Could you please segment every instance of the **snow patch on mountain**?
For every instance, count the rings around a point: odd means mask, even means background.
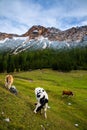
[[[10,39],[8,38],[3,39],[5,40],[0,40],[0,43],[4,43]]]
[[[28,51],[31,50],[40,50],[48,48],[54,49],[58,49],[69,48],[80,46],[86,46],[87,44],[87,37],[84,38],[83,41],[76,41],[72,42],[62,41],[51,41],[46,37],[40,36],[34,39],[29,39],[28,35],[27,37],[14,37],[10,39],[8,38],[5,39],[0,41],[0,52],[10,52],[14,54],[17,54],[23,51],[28,50]]]

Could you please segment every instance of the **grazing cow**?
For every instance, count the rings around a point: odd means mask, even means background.
[[[64,95],[73,96],[73,92],[68,90],[64,90],[62,93],[62,97]]]
[[[39,88],[39,87],[35,89],[35,93],[37,101],[36,105],[35,103],[36,107],[34,110],[34,113],[38,113],[37,112],[42,110],[43,108],[44,110],[44,114],[45,118],[47,118],[47,114],[46,113],[48,106],[48,95],[44,89],[43,88]]]
[[[7,75],[5,78],[5,87],[9,90],[11,87],[13,83],[13,76],[11,75]]]

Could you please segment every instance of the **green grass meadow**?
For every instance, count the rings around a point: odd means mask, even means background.
[[[8,91],[8,90],[4,88],[4,84],[6,73],[1,73],[0,76],[0,130],[87,130],[87,71],[74,71],[66,73],[62,72],[55,71],[48,69],[43,69],[41,70],[37,70],[25,72],[13,73],[12,74],[14,78],[14,83],[13,83],[16,87],[18,91],[18,95],[16,96]],[[34,89],[37,87],[42,87],[47,91],[49,98],[49,103],[50,109],[47,110],[47,119],[45,119],[43,114],[41,115],[40,113],[34,114],[33,111],[35,107],[36,98],[34,93]],[[74,95],[75,96],[69,97],[66,96],[62,97],[62,91],[65,90],[69,90],[73,91]],[[9,118],[10,121],[8,122],[5,121],[6,118]],[[69,106],[68,103],[72,103]],[[79,124],[76,127],[75,124]]]

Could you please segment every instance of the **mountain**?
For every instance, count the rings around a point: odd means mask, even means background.
[[[25,33],[21,35],[15,34],[0,33],[0,52],[9,52],[15,54],[16,54],[23,51],[28,50],[35,50],[49,48],[55,49],[70,48],[79,46],[83,47],[81,46],[87,46],[87,26],[75,27],[73,27],[67,30],[63,31],[59,29],[53,27],[49,27],[47,28],[39,25],[37,26],[33,26]]]

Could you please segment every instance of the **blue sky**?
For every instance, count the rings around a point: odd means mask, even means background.
[[[87,0],[0,0],[0,32],[14,33],[21,34],[26,32],[31,26],[36,25],[41,25],[47,27],[54,27],[58,28],[62,30],[65,30],[72,27],[87,25]]]

